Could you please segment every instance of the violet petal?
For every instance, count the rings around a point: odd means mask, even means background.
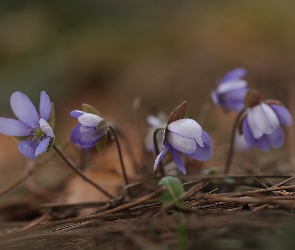
[[[26,157],[30,159],[34,159],[35,158],[35,154],[36,148],[37,148],[39,144],[37,140],[34,141],[34,142],[31,140],[24,140],[26,141],[21,141],[18,145],[18,147],[21,153]]]
[[[70,135],[70,137],[71,141],[75,144],[77,144],[79,140],[80,140],[83,135],[80,131],[80,127],[83,125],[79,124],[76,126],[75,126]]]
[[[205,161],[211,158],[212,154],[212,149],[209,145],[205,144],[204,147],[200,147],[198,144],[196,149],[193,153],[189,154],[184,154],[187,156],[194,159],[201,161]]]
[[[290,113],[285,107],[278,105],[273,104],[269,106],[273,109],[277,116],[281,124],[285,125],[286,126],[291,126],[293,121],[292,117]]]
[[[271,146],[274,148],[278,148],[282,146],[284,141],[284,137],[285,137],[283,129],[281,127],[279,128],[272,133],[268,135],[267,136]]]
[[[24,94],[20,92],[14,92],[11,96],[10,101],[11,107],[16,117],[27,125],[33,128],[35,128],[39,126],[39,117],[36,109],[29,98]]]
[[[180,171],[184,174],[186,174],[186,170],[184,164],[178,151],[174,149],[174,148],[170,146],[169,148],[174,162],[177,167],[179,170]]]
[[[73,110],[75,111],[71,111],[70,114],[73,118],[78,118],[82,115],[86,113],[83,111],[77,110]]]
[[[15,119],[5,118],[0,117],[0,133],[1,133],[8,136],[26,136],[30,135],[29,132],[31,128],[22,122],[18,120]]]
[[[261,138],[257,139],[256,138],[256,143],[259,148],[263,151],[265,152],[269,151],[271,147],[270,142],[266,134],[264,134]]]
[[[235,79],[239,79],[245,76],[246,74],[246,70],[243,68],[237,68],[235,69],[234,69],[227,73],[221,80],[221,85],[224,82],[229,81]]]
[[[48,121],[50,116],[51,108],[51,104],[49,96],[47,95],[45,91],[42,91],[40,95],[40,102],[39,107],[40,117],[44,119],[46,121]]]
[[[156,158],[154,165],[154,171],[155,171],[159,163],[163,158],[167,152],[169,147],[169,143],[168,145],[167,141],[163,147],[162,151],[160,153]]]
[[[37,147],[35,151],[35,157],[36,157],[41,154],[45,152],[46,152],[47,149],[50,142],[50,139],[52,138],[48,137],[46,138],[40,142],[40,143]]]
[[[242,129],[244,138],[247,145],[252,148],[255,144],[255,138],[254,138],[250,129],[249,126],[247,119],[247,117],[246,117],[243,122],[243,126]]]
[[[210,147],[212,147],[212,142],[210,136],[203,130],[202,129],[202,133],[201,137],[204,143],[205,144],[209,146]]]

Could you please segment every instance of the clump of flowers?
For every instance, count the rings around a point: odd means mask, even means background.
[[[186,170],[184,164],[182,160],[179,152],[180,152],[189,157],[197,160],[204,161],[208,160],[212,154],[212,144],[211,140],[209,136],[196,121],[193,120],[186,117],[187,110],[186,106],[186,102],[184,102],[173,111],[169,117],[167,124],[164,131],[163,146],[162,151],[157,157],[154,166],[154,170],[156,170],[157,166],[164,156],[169,150],[172,156],[173,160],[180,171],[184,174],[186,174]]]
[[[41,154],[49,150],[54,140],[54,135],[53,131],[54,125],[54,109],[46,92],[42,91],[40,95],[39,114],[29,98],[24,94],[20,92],[15,92],[11,95],[10,102],[12,110],[18,120],[14,119],[0,117],[0,133],[9,136],[14,136],[19,142],[18,147],[22,154],[26,156],[27,158],[32,159]]]
[[[215,106],[220,106],[226,110],[234,111],[237,112],[241,111],[244,107],[244,103],[243,101],[245,96],[248,89],[247,85],[247,81],[242,79],[246,74],[246,70],[242,68],[237,68],[227,73],[221,80],[220,80],[216,89],[211,92],[211,100]]]
[[[107,129],[106,122],[103,118],[99,116],[101,114],[95,108],[87,104],[83,104],[83,111],[75,110],[69,113],[71,116],[78,119],[79,123],[72,131],[70,137],[72,142],[78,145],[83,148],[88,148],[96,146],[99,152],[101,152],[105,145],[107,137]]]
[[[281,147],[284,141],[284,132],[280,125],[291,126],[292,124],[292,117],[288,110],[284,107],[282,103],[276,100],[267,100],[263,102],[261,96],[257,91],[249,90],[246,95],[244,102],[246,107],[246,111],[240,120],[240,133],[242,133],[248,146],[252,147],[256,144],[262,151],[269,151],[271,147],[276,148]]]

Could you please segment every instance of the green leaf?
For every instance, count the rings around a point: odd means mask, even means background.
[[[168,119],[167,125],[177,120],[181,119],[186,118],[187,114],[187,107],[186,102],[185,100],[182,104],[175,108],[171,114],[170,115]]]
[[[55,125],[55,112],[54,105],[51,101],[51,109],[49,118],[48,122],[52,129],[54,129]]]
[[[101,114],[97,109],[92,106],[88,104],[83,103],[82,106],[83,111],[89,113],[94,114],[100,116],[101,116]]]
[[[95,147],[96,146],[97,151],[99,154],[102,153],[102,152],[104,149],[106,145],[107,139],[107,134],[106,134],[96,143]]]
[[[160,197],[161,202],[165,205],[171,202],[179,197],[184,193],[184,189],[182,184],[180,180],[178,178],[170,176],[165,176],[167,177],[163,177],[158,184],[160,187],[160,185],[166,187],[167,187],[168,190],[163,193]],[[182,201],[178,201],[180,202],[176,203],[177,205],[182,206],[183,202]]]

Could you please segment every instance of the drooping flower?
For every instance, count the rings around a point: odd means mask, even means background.
[[[236,68],[228,73],[220,80],[216,89],[211,92],[211,97],[212,101],[215,106],[220,106],[226,110],[234,111],[237,112],[241,111],[244,107],[244,103],[243,101],[245,96],[248,89],[246,80],[240,79],[245,76],[246,70],[242,68]]]
[[[186,118],[186,102],[184,102],[173,111],[169,117],[165,130],[164,135],[162,152],[156,158],[154,166],[154,170],[156,169],[159,163],[163,158],[168,151],[169,150],[176,165],[180,171],[184,174],[186,174],[186,170],[184,164],[182,160],[179,152],[180,152],[189,157],[201,161],[205,161],[211,158],[212,152],[212,144],[211,140],[209,136],[196,121]]]
[[[149,152],[155,152],[154,143],[154,133],[156,130],[157,129],[165,126],[168,118],[166,114],[162,113],[159,113],[158,116],[149,115],[146,120],[150,127],[149,128],[148,133],[145,139],[145,149]],[[164,131],[162,130],[157,133],[157,143],[159,148],[161,147],[163,139]]]
[[[106,123],[104,119],[98,115],[100,113],[96,109],[89,105],[85,104],[83,106],[84,111],[75,110],[69,113],[71,116],[78,119],[79,123],[72,131],[70,137],[72,142],[78,145],[83,148],[89,148],[96,145],[100,152],[103,148],[103,145],[97,145],[99,142],[103,142],[105,145],[107,130]]]
[[[29,98],[24,94],[20,92],[15,92],[11,95],[10,102],[12,110],[15,115],[19,120],[0,117],[0,133],[9,136],[14,136],[19,142],[18,147],[22,154],[24,154],[27,158],[32,159],[50,149],[50,145],[52,145],[54,138],[53,128],[54,126],[54,111],[48,95],[43,90],[40,95],[39,114]]]
[[[257,91],[249,90],[246,95],[245,99],[245,103],[246,109],[245,113],[240,121],[240,132],[244,135],[245,140],[249,147],[254,147],[256,144],[262,151],[269,151],[271,147],[278,148],[282,146],[285,137],[283,129],[281,128],[281,124],[287,126],[292,126],[292,117],[288,110],[283,106],[283,104],[276,100],[261,101],[261,96]]]

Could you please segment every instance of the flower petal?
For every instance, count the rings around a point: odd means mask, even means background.
[[[0,117],[0,133],[1,133],[8,136],[26,136],[30,135],[29,132],[29,131],[31,128],[22,122],[18,120],[15,119],[5,118]]]
[[[102,118],[96,115],[88,113],[85,113],[78,117],[78,120],[82,125],[90,127],[96,127],[102,119]]]
[[[226,109],[238,112],[242,110],[244,107],[244,99],[246,94],[248,90],[248,88],[243,88],[239,89],[233,90],[223,94],[219,95],[219,101],[221,106]]]
[[[54,135],[53,131],[51,127],[47,121],[44,119],[42,117],[39,121],[39,124],[41,129],[46,135],[50,137],[54,137]]]
[[[271,146],[274,148],[278,148],[282,146],[284,141],[284,137],[285,137],[283,129],[281,127],[279,128],[272,133],[268,135],[267,136]]]
[[[51,104],[49,96],[47,95],[45,91],[42,91],[40,95],[40,102],[39,107],[40,117],[47,121],[49,120],[51,109]]]
[[[84,111],[74,110],[75,111],[71,111],[70,114],[73,118],[78,118],[82,115],[86,113]]]
[[[254,138],[258,139],[264,134],[269,134],[271,133],[280,126],[278,118],[272,108],[264,103],[260,103],[260,104],[248,109],[248,121],[250,129],[254,137]]]
[[[166,141],[165,146],[163,146],[162,152],[157,156],[154,164],[154,171],[155,171],[159,163],[163,158],[167,152],[169,147],[169,145]]]
[[[217,91],[219,94],[226,93],[226,92],[236,90],[247,87],[247,82],[244,80],[234,80],[230,81],[227,81],[221,84],[217,87]]]
[[[211,99],[214,105],[215,106],[219,106],[220,105],[218,93],[215,91],[211,91]]]
[[[26,141],[21,141],[18,145],[18,147],[21,153],[26,157],[30,159],[34,159],[35,158],[35,154],[36,148],[37,148],[39,144],[38,140],[35,140],[34,142],[31,140],[24,140]]]
[[[201,161],[205,161],[211,158],[212,154],[212,149],[209,145],[205,144],[204,147],[200,147],[198,144],[196,150],[192,153],[190,154],[186,154],[185,152],[185,155],[191,158]]]
[[[290,113],[285,107],[278,105],[273,104],[269,106],[273,109],[277,116],[281,124],[285,125],[286,126],[291,126],[293,121],[292,117]]]
[[[221,83],[235,79],[239,79],[245,76],[246,74],[246,70],[243,68],[237,68],[235,69],[234,69],[229,72],[221,79]]]
[[[188,119],[180,119],[173,122],[168,125],[167,128],[170,131],[180,136],[185,137],[189,139],[193,139],[201,146],[203,146],[203,142],[201,138],[202,131],[202,127],[194,120],[190,119],[186,118]]]
[[[190,139],[179,135],[173,132],[167,130],[166,139],[171,146],[177,150],[182,152],[185,153],[192,153],[195,151],[196,147],[196,142],[194,139]]]
[[[45,152],[46,152],[47,149],[50,142],[50,137],[48,137],[46,138],[40,142],[40,143],[37,147],[35,151],[35,157],[36,157],[41,154]]]
[[[203,140],[204,144],[209,145],[207,146],[212,147],[212,142],[210,137],[203,129],[202,132],[201,139]]]
[[[91,129],[93,130],[90,130],[86,133],[82,135],[82,136],[78,142],[78,143],[81,147],[86,148],[94,146],[102,137],[105,133],[100,132],[95,129]],[[83,127],[82,125],[80,128],[80,132],[81,131],[81,127]]]
[[[256,142],[257,146],[263,151],[265,152],[269,151],[271,147],[270,142],[266,134],[264,134],[261,138],[257,139]]]
[[[157,117],[152,115],[148,115],[146,119],[148,124],[152,127],[154,128],[158,128],[164,126],[163,122]]]
[[[249,126],[247,119],[247,117],[246,117],[243,122],[243,126],[242,129],[244,138],[247,145],[252,148],[255,144],[255,138],[254,138],[250,129]]]
[[[169,148],[174,162],[177,167],[179,170],[180,171],[184,174],[186,174],[186,170],[184,164],[178,151],[174,149],[174,148],[170,146]]]
[[[80,140],[83,135],[80,131],[80,127],[83,125],[79,124],[75,127],[74,128],[71,133],[70,136],[71,141],[75,144],[77,144],[79,140]]]
[[[27,125],[33,128],[35,128],[39,126],[39,117],[36,109],[29,98],[24,94],[20,92],[14,92],[11,97],[10,101],[11,107],[16,117]]]

